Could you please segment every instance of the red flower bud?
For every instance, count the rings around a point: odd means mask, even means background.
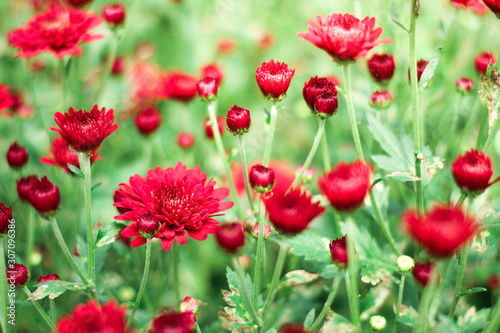
[[[107,5],[103,7],[103,16],[109,25],[114,26],[122,25],[125,19],[125,6],[120,3],[116,3],[111,5]]]
[[[485,75],[488,67],[490,63],[495,64],[496,64],[497,59],[496,58],[492,53],[488,52],[481,52],[475,57],[474,62],[474,66],[477,72],[482,75]]]
[[[122,74],[125,68],[125,61],[124,57],[120,56],[119,56],[114,59],[111,71],[111,74],[117,76]]]
[[[228,253],[232,254],[236,254],[241,249],[245,246],[246,240],[243,225],[239,222],[234,222],[230,223],[226,223],[219,226],[221,227],[215,232],[215,238],[217,242],[221,249]]]
[[[392,77],[394,73],[395,69],[394,56],[386,54],[374,54],[368,61],[368,68],[370,73],[372,77],[375,81],[383,83],[389,81]]]
[[[226,125],[228,130],[235,135],[241,135],[248,132],[251,124],[251,119],[249,110],[245,108],[240,107],[234,104],[228,111],[226,118]]]
[[[465,153],[463,157],[459,155],[452,164],[452,174],[455,181],[462,190],[470,192],[478,192],[477,194],[482,192],[492,184],[489,181],[493,173],[490,159],[484,152],[480,152],[474,149],[472,149]]]
[[[264,224],[263,229],[263,239],[266,239],[271,235],[272,231],[271,227],[267,224]],[[260,222],[259,224],[258,221],[252,229],[252,232],[251,234],[256,240],[259,236]]]
[[[428,61],[421,59],[417,61],[417,81],[418,83],[428,63]],[[410,69],[408,69],[408,79],[411,80],[410,73]]]
[[[320,190],[328,199],[331,205],[338,211],[345,212],[353,210],[357,208],[363,203],[364,199],[368,193],[370,186],[370,180],[372,173],[372,169],[370,165],[360,160],[358,160],[349,164],[343,162],[338,163],[331,171],[319,179],[318,184]]]
[[[217,50],[219,54],[223,54],[225,55],[230,54],[234,52],[236,48],[236,44],[231,38],[225,37],[227,38],[223,38],[217,42]]]
[[[162,312],[161,314],[153,318],[151,328],[148,333],[162,333],[167,332],[186,333],[190,333],[193,331],[196,320],[195,314],[192,312],[182,312],[184,313],[176,312]]]
[[[179,307],[180,312],[184,313],[185,312],[191,312],[195,314],[198,310],[199,305],[198,304],[197,300],[192,297],[189,297],[189,296],[185,298],[184,299],[180,304]]]
[[[193,134],[186,132],[182,132],[178,134],[177,139],[177,144],[183,149],[188,149],[195,145],[196,140],[195,136]]]
[[[49,274],[48,274],[41,276],[38,277],[37,282],[40,283],[51,281],[55,281],[59,280],[59,276],[55,273],[51,273]]]
[[[310,183],[312,180],[314,176],[314,168],[310,167],[308,167],[304,172],[300,181],[300,182],[305,183]],[[298,166],[295,172],[295,177],[299,176],[302,171],[303,167],[303,164],[302,164]]]
[[[216,99],[217,98],[218,88],[218,84],[216,79],[212,77],[205,77],[197,83],[197,91],[200,97],[205,100],[208,101],[212,101]]]
[[[275,177],[274,170],[270,168],[265,167],[262,165],[254,165],[251,169],[249,175],[249,180],[250,184],[255,191],[261,193],[266,193],[272,190],[275,184]]]
[[[205,133],[208,139],[214,139],[214,137],[213,124],[208,124],[210,123],[210,119],[211,118],[207,117],[204,122]],[[217,120],[217,124],[219,131],[220,135],[222,136],[224,132],[224,121],[225,123],[224,117],[218,115]]]
[[[7,282],[9,285],[13,285],[16,287],[22,287],[29,281],[30,277],[30,273],[26,266],[22,264],[17,263],[12,265],[7,266],[6,273],[7,271]]]
[[[316,96],[314,103],[314,110],[317,117],[324,118],[328,118],[335,114],[338,107],[338,102],[336,94],[328,91],[325,91],[320,94]]]
[[[422,287],[426,287],[430,281],[431,277],[431,273],[435,271],[436,274],[438,274],[437,280],[437,284],[439,284],[440,277],[438,272],[435,266],[432,262],[429,262],[425,263],[419,263],[415,264],[414,269],[413,267],[412,274],[413,276],[415,281],[419,283]]]
[[[389,91],[387,90],[383,90],[385,91],[376,91],[371,95],[370,100],[370,106],[371,106],[376,109],[385,109],[390,106],[394,99],[394,95]]]
[[[38,180],[32,185],[29,197],[29,201],[35,209],[39,213],[44,217],[47,217],[54,214],[59,207],[61,200],[59,188],[44,176],[39,180]]]
[[[188,102],[195,98],[197,93],[197,83],[199,82],[199,78],[189,74],[178,71],[172,71],[170,74],[166,73],[161,76],[160,81],[157,88],[155,92],[158,97],[164,99],[172,99],[177,100],[183,102]]]
[[[456,85],[457,91],[463,94],[469,93],[473,87],[474,86],[474,82],[473,80],[469,78],[462,77],[458,79],[457,80]]]
[[[275,101],[279,101],[286,97],[286,93],[287,91],[295,71],[295,69],[288,69],[288,65],[284,63],[275,62],[273,58],[270,62],[263,62],[261,66],[256,69],[256,80],[265,98]]]
[[[159,109],[152,107],[144,109],[135,117],[135,124],[138,131],[144,136],[148,136],[152,134],[157,131],[161,124],[162,118],[162,114],[157,110]]]
[[[92,2],[94,0],[67,0],[70,4],[76,7],[82,7]]]
[[[11,223],[12,217],[12,208],[10,207],[7,208],[4,203],[0,203],[0,238],[7,234],[9,229],[9,224]]]
[[[23,167],[28,161],[29,157],[28,150],[24,147],[20,145],[17,141],[14,141],[9,148],[6,155],[7,161],[11,168],[18,169]]]
[[[329,245],[330,252],[333,263],[339,267],[343,268],[347,266],[348,262],[348,253],[346,239],[347,241],[347,235],[345,235],[341,238],[339,238],[331,241]]]
[[[213,63],[205,66],[201,69],[201,73],[203,78],[212,78],[216,80],[217,84],[219,87],[222,82],[224,75],[223,71],[221,67],[215,63]]]
[[[24,177],[16,181],[17,185],[17,190],[19,198],[24,201],[29,201],[30,199],[30,195],[31,189],[36,182],[38,181],[38,177],[35,175],[30,175],[25,177]]]
[[[160,228],[161,225],[159,220],[152,214],[151,213],[147,213],[145,214],[140,216],[137,220],[137,228],[140,235],[144,238],[151,238],[155,236]]]
[[[496,0],[483,0],[484,4],[498,17],[496,18],[500,18],[500,1]]]
[[[320,78],[316,77],[312,77],[309,81],[304,84],[303,92],[303,96],[305,101],[310,109],[314,111],[314,104],[317,96],[325,91],[330,92],[336,96],[337,96],[337,91],[335,85],[333,81],[327,78]]]
[[[493,274],[489,276],[486,282],[487,282],[487,286],[490,291],[495,292],[500,289],[500,276],[496,274]]]

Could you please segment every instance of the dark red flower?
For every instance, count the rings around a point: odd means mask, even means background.
[[[269,62],[263,62],[261,66],[256,69],[256,80],[265,98],[272,100],[281,100],[286,97],[286,93],[289,87],[292,78],[295,72],[295,69],[289,69],[287,64],[274,61],[272,58]]]
[[[155,237],[160,238],[164,251],[169,251],[175,239],[179,244],[186,244],[188,235],[197,240],[204,240],[218,229],[218,221],[212,218],[233,206],[233,201],[221,201],[229,195],[229,189],[224,187],[215,189],[215,182],[212,178],[207,184],[207,175],[201,172],[199,166],[189,169],[179,161],[175,168],[162,169],[158,167],[153,170],[149,170],[146,178],[138,175],[132,176],[128,184],[121,183],[119,192],[126,197],[120,202],[116,202],[113,206],[132,209],[124,214],[114,217],[118,220],[131,221],[136,224],[139,217],[147,213],[153,214],[162,224],[159,232]],[[127,228],[132,229],[134,224]]]
[[[241,135],[248,132],[251,124],[251,119],[249,110],[245,108],[240,107],[234,104],[228,111],[226,118],[226,126],[228,130],[235,135]]]
[[[101,35],[90,34],[89,30],[96,27],[102,23],[101,18],[85,10],[80,10],[68,7],[61,7],[53,6],[44,13],[35,16],[27,23],[26,27],[19,28],[8,33],[8,38],[9,44],[14,46],[21,50],[15,55],[24,58],[30,58],[42,52],[52,52],[57,58],[61,59],[67,55],[71,55],[78,56],[82,54],[82,50],[78,44],[90,42],[103,38]]]
[[[133,333],[136,331],[132,329],[127,329],[127,320],[126,316],[127,310],[127,306],[119,306],[116,300],[110,300],[101,306],[96,300],[91,300],[84,304],[78,304],[73,310],[72,315],[67,314],[57,322],[57,333],[90,333],[94,332],[119,333]]]
[[[136,127],[140,134],[147,136],[152,134],[157,131],[161,124],[162,119],[162,115],[157,108],[153,107],[149,107],[140,111],[140,112],[135,118],[134,122]]]
[[[199,79],[189,74],[183,73],[178,71],[174,71],[169,74],[164,74],[161,76],[158,88],[156,94],[159,98],[166,99],[170,98],[184,102],[187,102],[191,100],[196,97],[197,91],[197,84]]]
[[[286,324],[282,326],[278,332],[279,333],[314,333],[317,331],[311,331],[305,330],[303,324]]]
[[[59,129],[52,127],[51,130],[58,132],[64,140],[74,148],[78,152],[90,152],[98,149],[106,137],[118,129],[119,125],[112,122],[115,120],[113,108],[106,112],[106,108],[99,109],[95,104],[91,111],[81,110],[75,111],[71,106],[68,113],[63,114],[58,111],[54,117],[56,124],[61,128]]]
[[[457,91],[463,94],[469,93],[473,87],[474,86],[474,82],[473,80],[469,78],[462,77],[458,79],[457,80],[456,85]]]
[[[495,56],[490,52],[481,52],[475,57],[474,62],[474,66],[477,72],[482,75],[485,75],[488,67],[490,63],[495,64],[497,60]]]
[[[415,264],[414,269],[413,267],[412,274],[413,276],[415,281],[419,283],[422,287],[426,287],[430,281],[431,277],[431,274],[434,270],[438,275],[437,280],[437,284],[439,284],[440,276],[439,278],[439,273],[435,265],[431,262],[426,262],[428,263],[419,263]]]
[[[337,97],[337,91],[334,83],[330,79],[326,78],[318,78],[317,76],[312,78],[304,84],[303,93],[303,97],[305,101],[311,110],[314,111],[314,103],[317,96],[326,91],[331,93]]]
[[[345,235],[341,238],[339,238],[331,241],[329,245],[330,252],[333,263],[340,267],[346,267],[348,263],[348,255],[347,244],[346,239],[347,241],[347,235]]]
[[[35,175],[31,175],[24,177],[16,181],[18,195],[21,200],[25,201],[29,201],[30,199],[31,188],[32,188],[34,184],[38,181],[38,177]]]
[[[193,312],[162,312],[161,314],[153,318],[152,323],[152,328],[147,332],[152,333],[192,333],[196,322],[196,318]]]
[[[201,69],[201,77],[205,78],[209,77],[215,79],[217,83],[217,86],[220,86],[224,77],[224,73],[222,69],[219,65],[215,63],[212,63],[205,66]]]
[[[295,169],[291,166],[289,162],[285,161],[277,160],[271,160],[269,163],[269,168],[273,169],[275,174],[275,185],[273,189],[267,196],[270,196],[272,193],[281,191],[283,192],[287,191],[294,181],[296,177],[295,174]],[[246,190],[244,174],[243,173],[243,167],[239,163],[232,173],[233,180],[235,185],[236,191],[239,195],[244,194]],[[250,165],[261,164],[262,160],[260,161],[254,161],[254,163],[250,163]]]
[[[196,140],[195,136],[193,134],[186,132],[180,132],[177,137],[177,144],[183,149],[188,149],[195,145]]]
[[[314,112],[318,117],[323,118],[328,118],[335,114],[337,110],[338,106],[338,100],[336,94],[329,91],[324,91],[317,95],[314,101]]]
[[[197,91],[200,97],[205,100],[208,101],[212,101],[216,99],[217,98],[218,90],[218,84],[216,79],[212,77],[205,77],[197,83]]]
[[[417,81],[418,83],[428,63],[428,61],[421,59],[417,61]],[[408,69],[408,80],[411,80],[410,75],[410,69]]]
[[[215,233],[215,238],[220,248],[226,252],[231,254],[235,254],[245,245],[246,241],[243,224],[239,222],[233,222],[231,223],[226,223],[221,225],[219,229]]]
[[[30,277],[30,273],[26,266],[22,264],[17,263],[13,265],[8,265],[6,270],[7,274],[7,282],[9,285],[13,285],[16,287],[22,287],[29,281]]]
[[[286,191],[274,191],[272,196],[264,200],[266,209],[268,213],[269,219],[277,230],[285,234],[297,234],[306,229],[311,221],[325,211],[325,208],[319,206],[319,201],[314,203],[312,201],[312,197],[308,192],[301,190],[300,186]]]
[[[82,7],[90,3],[95,0],[64,0],[67,2],[76,7]]]
[[[114,203],[121,202],[126,198],[119,190],[115,190],[113,196],[113,201]],[[122,207],[115,205],[120,214],[123,214],[132,209]]]
[[[103,16],[109,25],[115,26],[122,25],[125,19],[125,6],[121,3],[116,3],[111,5],[107,5],[103,7]]]
[[[0,203],[0,238],[9,232],[8,231],[10,222],[12,219],[12,209],[11,207],[7,207],[4,203]]]
[[[326,18],[319,16],[316,17],[317,23],[312,20],[308,20],[309,28],[307,33],[299,33],[297,36],[310,42],[315,46],[327,52],[336,62],[341,63],[350,62],[367,55],[368,51],[374,47],[383,43],[391,43],[391,39],[387,38],[376,41],[382,33],[382,28],[374,29],[375,25],[375,18],[366,17],[362,21],[350,14],[342,14],[334,13]]]
[[[468,216],[463,212],[461,207],[454,206],[447,204],[436,205],[429,211],[422,215],[414,210],[410,209],[405,212],[401,219],[404,226],[408,231],[422,246],[430,255],[439,258],[448,257],[454,254],[459,248],[463,244],[471,238],[477,233],[479,227],[477,221],[472,217]]]
[[[391,91],[385,90],[381,91],[375,91],[370,97],[370,103],[369,103],[373,108],[380,109],[385,109],[390,106],[394,99],[394,96]]]
[[[49,273],[51,274],[48,274],[41,276],[38,277],[37,282],[40,283],[51,281],[55,281],[59,280],[59,278],[58,274],[54,273]]]
[[[113,62],[113,63],[111,71],[111,74],[116,76],[120,75],[124,72],[125,66],[125,58],[121,56],[117,56]]]
[[[2,88],[2,84],[0,81],[0,113],[2,116],[11,117],[11,114],[7,112],[3,112],[8,109],[12,106],[14,101],[10,93],[9,92],[10,86],[7,85]]]
[[[370,185],[370,180],[372,173],[372,169],[370,165],[360,160],[347,164],[344,162],[340,162],[329,172],[319,179],[318,184],[320,190],[328,199],[331,205],[338,211],[345,212],[353,210],[359,207],[363,202],[369,191]]]
[[[253,165],[249,173],[249,181],[252,188],[257,192],[262,193],[266,193],[272,190],[275,184],[275,174],[273,169],[265,167],[259,164],[257,165]]]
[[[41,157],[40,160],[43,164],[58,166],[62,168],[66,172],[74,175],[74,173],[69,169],[67,165],[70,164],[80,168],[78,153],[70,148],[70,146],[65,140],[60,137],[55,137],[52,143],[52,148],[48,151],[53,157]],[[98,151],[97,150],[90,153],[90,161],[92,165],[96,161],[100,160],[103,156],[98,156]]]
[[[500,16],[500,1],[498,0],[482,0],[484,3],[497,17],[498,19]]]
[[[214,139],[214,124],[209,124],[210,122],[210,117],[206,117],[204,123],[204,128],[206,136],[210,139]],[[225,120],[223,116],[217,116],[217,125],[221,136],[223,135],[225,126]]]
[[[150,213],[146,213],[137,218],[136,228],[142,238],[151,238],[155,236],[160,228],[161,224],[159,220],[154,216]],[[123,236],[127,236],[122,233]]]
[[[29,201],[35,210],[39,213],[44,217],[52,215],[58,210],[61,200],[59,188],[45,176],[33,183],[30,189],[29,197]]]
[[[493,183],[500,180],[500,178],[498,178],[491,183],[489,181],[493,173],[490,158],[483,152],[472,149],[465,153],[463,157],[459,154],[453,163],[451,168],[453,177],[458,186],[463,190],[471,192],[477,192],[481,193]]]
[[[17,140],[12,143],[7,152],[6,156],[8,163],[11,168],[17,169],[21,168],[27,164],[29,157],[28,150],[23,146],[19,145],[18,141]]]
[[[374,54],[368,61],[368,68],[371,75],[374,80],[378,82],[386,82],[390,80],[394,74],[395,68],[394,56],[386,54]]]

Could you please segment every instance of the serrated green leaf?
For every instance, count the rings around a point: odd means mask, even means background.
[[[405,165],[400,159],[383,155],[371,155],[371,158],[378,168],[385,170],[389,172],[398,172],[398,171],[403,169],[406,167]]]
[[[102,183],[100,182],[92,186],[91,191],[93,191],[102,185]]]
[[[410,306],[410,307],[407,306],[402,304],[400,310],[400,315],[397,319],[397,322],[403,324],[407,326],[413,327],[416,323],[417,321],[418,313],[414,308]],[[394,312],[397,312],[395,311],[396,307],[396,304],[394,304]]]
[[[307,330],[309,330],[313,324],[314,323],[315,315],[315,310],[314,308],[309,311],[309,312],[306,316],[306,317],[304,321],[304,328]]]
[[[467,290],[463,291],[459,294],[460,297],[475,293],[478,293],[487,291],[487,289],[483,287],[475,287]]]
[[[56,281],[51,281],[40,283],[36,285],[38,287],[32,294],[28,299],[31,300],[38,300],[42,299],[48,296],[51,300],[56,298],[65,292],[69,290],[74,291],[78,291],[86,289],[86,285],[84,284],[65,281],[58,280]]]
[[[332,264],[333,265],[328,265],[320,272],[320,276],[326,279],[330,279],[335,277],[338,274],[339,270],[336,266]]]
[[[325,237],[308,233],[304,233],[290,239],[289,246],[291,250],[291,253],[297,256],[303,257],[307,260],[327,263],[331,263],[331,258],[329,250],[329,240]]]
[[[97,236],[96,243],[96,247],[100,247],[111,243],[115,241],[115,240],[119,235],[122,230],[125,226],[122,224],[115,221],[115,222],[110,223],[99,229]]]
[[[85,179],[85,176],[81,170],[77,167],[69,163],[67,165],[70,170],[71,171],[80,178]]]
[[[473,305],[463,316],[458,319],[459,328],[461,333],[472,333],[477,332],[483,328],[488,321],[489,315],[492,309],[488,308],[484,308],[478,311]]]
[[[301,284],[305,284],[311,282],[315,280],[319,277],[319,274],[315,274],[307,272],[303,270],[296,270],[286,273],[285,275],[281,280],[278,285],[277,288],[279,289],[285,286],[290,286],[292,287]]]
[[[420,95],[427,86],[432,78],[439,62],[439,59],[441,55],[442,47],[439,47],[431,59],[428,63],[418,82],[419,94]]]

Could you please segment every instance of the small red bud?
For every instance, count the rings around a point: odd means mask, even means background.
[[[29,281],[30,277],[30,273],[26,266],[22,264],[17,263],[12,265],[7,266],[6,273],[7,271],[7,282],[9,285],[13,285],[16,287],[22,287]]]
[[[437,280],[437,284],[439,284],[440,277],[438,272],[435,266],[432,262],[429,262],[425,263],[416,263],[412,271],[412,274],[416,282],[418,282],[422,287],[426,287],[430,281],[431,277],[431,272],[435,271],[438,275]]]
[[[462,77],[458,79],[457,78],[456,87],[458,92],[464,94],[469,93],[473,87],[474,86],[474,82],[473,80],[469,78]]]
[[[155,216],[150,213],[146,213],[138,218],[137,221],[137,227],[138,231],[142,238],[150,238],[154,237],[157,233],[161,226],[160,222]]]
[[[210,123],[210,119],[211,118],[207,117],[204,122],[205,133],[208,139],[214,139],[214,137],[213,124],[208,124]],[[224,117],[218,115],[217,120],[217,124],[219,131],[220,135],[223,136],[224,130],[224,121],[225,123]]]
[[[226,125],[228,130],[235,135],[241,135],[248,132],[251,124],[251,119],[249,110],[245,108],[240,107],[234,104],[228,111],[226,119]]]
[[[385,109],[391,105],[394,99],[394,95],[389,91],[387,90],[383,90],[385,91],[376,91],[371,95],[370,100],[370,106],[371,106],[376,109]]]
[[[103,16],[109,25],[114,26],[122,25],[125,19],[125,6],[120,3],[116,3],[111,5],[107,5],[103,7]]]
[[[327,78],[320,78],[316,77],[312,77],[309,81],[305,82],[303,90],[303,97],[305,101],[311,110],[314,111],[314,104],[317,96],[322,93],[326,91],[330,92],[336,96],[337,96],[336,84],[333,80],[336,78],[331,79]]]
[[[51,273],[49,274],[48,274],[41,276],[38,277],[37,282],[40,283],[51,281],[55,281],[59,280],[59,276],[55,273]]]
[[[316,115],[320,118],[328,118],[335,114],[338,107],[338,100],[336,94],[328,91],[324,91],[316,96],[314,103],[314,110]]]
[[[195,145],[196,140],[195,136],[193,134],[186,132],[182,132],[178,134],[177,139],[177,144],[183,149],[188,149]]]
[[[492,53],[488,52],[481,52],[475,57],[474,62],[474,66],[477,72],[482,75],[486,75],[487,69],[490,63],[495,64],[496,64],[497,59],[496,58]]]
[[[262,193],[266,193],[272,190],[275,184],[275,177],[274,170],[270,168],[265,167],[262,165],[254,165],[251,169],[249,175],[249,181],[253,189],[257,192]]]
[[[267,224],[264,224],[263,229],[263,239],[266,239],[271,235],[272,231],[271,227]],[[254,227],[252,229],[252,236],[256,239],[258,239],[259,235],[260,223],[256,223]]]
[[[124,57],[120,56],[119,56],[114,59],[112,67],[111,72],[112,75],[117,76],[123,74],[125,67],[125,61]]]
[[[347,267],[348,261],[347,239],[347,235],[345,235],[341,238],[339,238],[331,241],[329,245],[330,252],[333,263],[339,267],[343,268]]]
[[[472,149],[464,154],[464,156],[458,155],[452,165],[451,169],[453,177],[457,185],[463,190],[477,194],[481,193],[491,185],[489,182],[493,173],[490,158],[483,152],[473,149]]]
[[[375,81],[383,83],[389,81],[392,77],[395,70],[395,66],[394,59],[393,55],[383,54],[374,54],[368,61],[368,68],[370,73],[372,77]]]
[[[152,107],[144,109],[137,115],[135,119],[135,123],[136,127],[140,133],[144,136],[148,136],[152,134],[157,131],[161,124],[162,118],[162,114],[157,110],[159,109]]]
[[[216,80],[217,84],[217,86],[220,86],[224,77],[224,73],[222,69],[218,64],[214,63],[204,66],[201,70],[201,77],[206,78],[212,78]]]
[[[428,61],[421,59],[417,61],[417,81],[418,83],[428,63]],[[408,69],[408,79],[411,80],[410,75],[410,69]]]
[[[215,234],[215,238],[217,242],[221,249],[228,253],[232,254],[236,254],[241,248],[245,246],[246,240],[243,225],[239,222],[228,223],[222,224]]]
[[[191,312],[195,314],[197,313],[199,305],[198,304],[197,300],[192,297],[187,296],[180,304],[179,309],[181,313],[187,312]]]
[[[24,147],[20,145],[17,141],[14,141],[9,148],[6,155],[7,161],[11,168],[16,169],[23,168],[21,167],[25,166],[28,161],[29,157],[28,150]]]
[[[52,215],[56,212],[59,207],[61,200],[59,188],[45,176],[40,179],[36,181],[31,188],[29,197],[29,201],[31,204],[40,215],[45,218]]]
[[[197,91],[199,95],[203,100],[208,101],[212,101],[216,99],[217,98],[218,88],[218,84],[216,79],[212,77],[205,77],[197,83]]]
[[[38,177],[35,175],[30,175],[25,177],[24,177],[16,181],[17,185],[17,190],[19,198],[24,201],[29,201],[30,199],[30,195],[31,189],[36,182],[38,181]]]

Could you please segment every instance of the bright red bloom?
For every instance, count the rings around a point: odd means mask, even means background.
[[[430,262],[426,262],[428,263],[419,263],[415,264],[414,269],[413,267],[412,273],[414,280],[419,283],[422,287],[426,287],[430,281],[431,277],[431,274],[434,270],[438,275],[437,280],[437,284],[439,284],[439,282],[440,278],[439,273],[434,263]]]
[[[465,94],[470,92],[474,85],[474,81],[472,79],[463,77],[458,78],[456,84],[457,89],[460,93]]]
[[[333,263],[340,267],[346,267],[348,263],[347,237],[347,235],[345,235],[341,238],[339,238],[331,241],[329,245],[330,252]]]
[[[175,240],[182,245],[187,243],[188,235],[197,240],[204,240],[218,229],[218,221],[212,218],[233,206],[233,201],[221,201],[229,195],[229,189],[224,187],[215,189],[215,182],[212,178],[207,184],[207,175],[201,172],[199,166],[189,169],[179,161],[175,168],[162,169],[158,167],[148,171],[146,178],[139,175],[132,176],[128,184],[122,183],[118,192],[125,196],[121,202],[116,202],[113,206],[132,209],[124,214],[114,217],[118,220],[132,221],[132,224],[124,229],[130,231],[129,235],[139,236],[139,233],[135,234],[135,230],[139,217],[147,213],[153,214],[162,224],[156,238],[160,238],[164,251],[168,251]]]
[[[499,177],[491,183],[488,183],[493,173],[490,159],[484,152],[480,152],[474,149],[472,149],[465,153],[463,157],[459,154],[453,163],[451,168],[453,177],[458,186],[463,190],[471,192],[482,192],[492,184],[500,179]]]
[[[206,117],[204,121],[204,128],[206,136],[210,139],[214,139],[214,124],[209,124],[210,120],[210,117]],[[224,132],[225,124],[225,120],[223,116],[218,116],[216,117],[217,121],[217,124],[220,135],[222,136]]]
[[[203,100],[208,101],[212,101],[216,99],[218,92],[218,84],[216,79],[212,77],[205,77],[197,83],[197,91],[199,95]]]
[[[234,104],[228,111],[226,118],[226,126],[229,131],[235,135],[241,135],[248,132],[251,124],[251,119],[249,110],[245,108],[240,107]]]
[[[224,73],[222,69],[218,64],[214,63],[205,66],[201,69],[201,73],[203,78],[205,78],[209,77],[215,79],[217,83],[217,86],[220,86],[224,77]]]
[[[29,281],[30,277],[30,273],[26,266],[22,264],[17,263],[12,266],[11,265],[7,266],[6,273],[7,271],[7,282],[8,284],[12,284],[16,287],[23,287]]]
[[[477,72],[482,75],[485,75],[488,67],[490,63],[495,64],[496,64],[497,60],[495,56],[490,52],[481,52],[475,57],[474,62],[474,66]]]
[[[40,283],[51,281],[55,281],[59,280],[59,278],[58,274],[54,273],[49,273],[51,274],[48,274],[41,276],[38,277],[37,282]]]
[[[152,333],[192,333],[194,326],[196,322],[196,318],[193,312],[162,312],[161,314],[153,318],[152,324],[152,328],[147,332]]]
[[[320,78],[316,77],[312,77],[309,81],[305,82],[303,90],[303,97],[305,101],[311,110],[314,110],[314,103],[317,96],[326,91],[331,93],[337,96],[337,91],[335,85],[335,83],[331,80],[327,78]]]
[[[193,134],[186,132],[182,132],[178,134],[177,139],[177,144],[183,149],[188,149],[195,145],[196,140],[195,136]]]
[[[197,93],[197,86],[199,79],[189,74],[183,73],[178,71],[174,71],[169,74],[165,74],[161,76],[158,88],[156,92],[157,97],[164,99],[169,99],[169,98],[185,102],[189,101],[196,97]]]
[[[58,111],[54,117],[56,124],[61,128],[59,129],[52,127],[51,130],[58,132],[64,140],[74,148],[78,152],[90,152],[98,149],[106,137],[118,129],[119,125],[112,122],[115,120],[113,108],[106,112],[106,108],[99,109],[95,104],[91,111],[81,110],[75,111],[71,106],[68,113],[63,114]]]
[[[498,0],[482,0],[487,7],[498,17],[496,18],[500,18],[500,1]]]
[[[161,124],[162,119],[162,115],[157,108],[153,107],[148,107],[150,108],[143,109],[135,118],[134,122],[139,133],[145,136],[150,135],[157,131]]]
[[[273,100],[281,100],[286,97],[286,93],[289,87],[292,78],[295,72],[295,69],[289,69],[287,64],[278,62],[272,59],[268,62],[263,62],[261,66],[256,69],[256,80],[265,98]]]
[[[338,63],[351,62],[359,58],[366,56],[369,50],[383,43],[391,43],[391,39],[387,38],[376,41],[382,33],[382,28],[375,29],[375,18],[366,17],[362,21],[350,14],[340,14],[334,13],[326,18],[319,16],[316,17],[317,23],[312,20],[308,20],[309,28],[307,33],[299,33],[297,36],[310,42],[317,47],[324,50]]]
[[[454,254],[458,248],[477,233],[479,226],[474,218],[466,215],[462,208],[447,204],[445,205],[441,204],[435,206],[429,211],[422,215],[411,209],[406,211],[401,218],[403,225],[409,232],[422,246],[431,255],[439,258],[448,257]]]
[[[59,7],[53,6],[46,12],[35,16],[28,22],[26,27],[22,27],[8,33],[8,38],[9,44],[14,46],[21,50],[15,55],[24,58],[30,58],[42,52],[52,52],[57,58],[61,59],[67,55],[71,55],[78,56],[82,54],[82,50],[78,44],[90,42],[103,38],[101,35],[90,34],[89,30],[96,27],[102,23],[103,19],[87,11],[66,7]]]
[[[58,187],[54,184],[45,176],[38,180],[32,183],[29,194],[29,201],[35,210],[41,215],[45,217],[55,214],[59,207],[61,200],[60,192]]]
[[[264,165],[256,164],[258,165],[253,165],[249,173],[249,182],[252,188],[257,192],[262,193],[266,193],[272,190],[275,185],[275,174],[273,169],[262,166]]]
[[[319,206],[319,202],[312,203],[312,196],[307,192],[301,190],[300,186],[286,191],[274,191],[272,196],[264,200],[269,219],[277,230],[285,234],[298,234],[307,228],[311,221],[325,211],[324,207]]]
[[[31,175],[24,177],[16,181],[18,195],[21,200],[30,202],[29,201],[30,197],[31,189],[36,182],[38,181],[38,177],[35,175]]]
[[[347,164],[344,162],[339,162],[331,171],[320,178],[318,182],[318,186],[320,190],[328,199],[331,205],[338,211],[345,212],[353,210],[359,207],[363,202],[369,191],[370,185],[370,180],[372,173],[372,169],[370,165],[360,160]]]
[[[40,160],[43,164],[58,166],[62,168],[66,173],[74,174],[68,167],[67,165],[70,164],[80,168],[78,153],[75,151],[70,149],[70,145],[66,141],[60,137],[55,137],[52,143],[52,148],[48,151],[53,157],[41,157]],[[102,159],[102,156],[98,156],[98,151],[97,150],[90,153],[90,163],[92,164],[96,161]]]
[[[14,101],[10,93],[9,92],[10,86],[4,86],[4,88],[2,88],[2,84],[0,81],[0,114],[11,107],[13,105]],[[3,116],[11,117],[9,116],[12,116],[8,113],[4,113]]]
[[[12,208],[10,207],[6,207],[5,203],[0,203],[0,238],[4,236],[8,232],[9,228],[10,220],[12,220]]]
[[[20,144],[16,140],[9,148],[6,155],[7,160],[10,167],[15,169],[22,168],[28,162],[29,156],[28,151],[24,146],[18,145]]]
[[[323,119],[328,118],[335,114],[337,110],[338,106],[338,100],[335,91],[335,93],[328,91],[324,91],[316,96],[314,103],[314,112],[316,116]]]
[[[127,308],[126,306],[119,306],[116,300],[110,300],[101,306],[96,300],[91,300],[84,304],[80,304],[75,307],[72,315],[66,315],[57,322],[57,333],[90,333],[94,332],[125,333],[132,333],[136,331],[132,329],[127,329],[127,320],[126,316]]]
[[[239,222],[234,222],[230,223],[226,223],[221,225],[219,229],[215,233],[215,237],[216,241],[220,248],[227,252],[231,254],[235,254],[245,245],[246,241],[244,229],[243,224]]]
[[[122,25],[125,19],[125,6],[121,3],[116,3],[111,5],[107,5],[103,7],[103,16],[107,23],[113,26]]]
[[[385,82],[389,81],[392,77],[394,73],[395,69],[394,56],[386,54],[374,54],[368,61],[368,68],[371,75],[374,80],[378,82]]]
[[[384,109],[390,106],[394,99],[394,96],[391,91],[385,90],[381,91],[375,91],[370,97],[370,104],[373,108],[380,109]]]

